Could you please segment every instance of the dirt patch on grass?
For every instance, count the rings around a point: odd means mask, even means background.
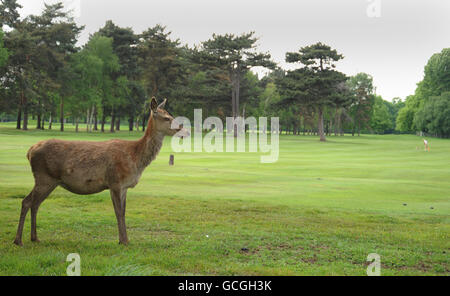
[[[381,269],[400,270],[404,271],[407,270],[416,270],[423,272],[437,272],[436,270],[436,266],[429,262],[419,261],[417,264],[408,266],[409,265],[396,265],[381,263]],[[352,264],[357,265],[361,265],[365,267],[367,267],[373,262],[360,262],[352,261]],[[449,268],[446,263],[444,264],[442,273],[449,273]],[[438,264],[441,266],[443,265]]]
[[[312,257],[304,258],[300,258],[301,261],[305,263],[312,264],[316,264],[318,260],[317,256],[315,253]]]

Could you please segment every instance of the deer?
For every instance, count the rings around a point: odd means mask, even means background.
[[[119,244],[128,245],[129,242],[126,229],[125,218],[127,190],[137,185],[144,170],[157,156],[162,146],[165,136],[189,137],[190,132],[178,124],[170,114],[164,109],[167,102],[166,98],[159,106],[157,100],[153,96],[150,106],[150,116],[145,134],[137,141],[127,141],[118,139],[102,142],[78,141],[66,141],[54,139],[39,142],[30,148],[27,154],[34,178],[35,183],[31,193],[23,199],[17,233],[13,244],[23,247],[22,234],[25,220],[28,210],[31,209],[31,242],[39,242],[36,227],[38,210],[43,201],[59,186],[73,193],[80,195],[89,195],[99,193],[109,189],[117,221],[119,234]]]

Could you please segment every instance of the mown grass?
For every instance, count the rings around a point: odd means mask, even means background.
[[[114,213],[108,192],[87,196],[77,196],[59,188],[42,204],[38,218],[38,234],[42,242],[38,244],[29,241],[30,224],[28,215],[24,232],[24,248],[13,246],[22,198],[29,193],[33,185],[33,178],[25,156],[28,148],[39,140],[57,137],[66,139],[103,140],[114,138],[133,139],[140,137],[141,133],[124,131],[113,134],[87,133],[82,130],[77,135],[70,124],[67,132],[49,131],[15,131],[13,124],[0,124],[0,275],[65,275],[68,264],[65,259],[69,253],[80,253],[82,275],[366,275],[368,253],[381,254],[382,275],[449,275],[450,229],[450,140],[431,139],[432,151],[424,153],[420,137],[391,135],[386,136],[330,137],[328,142],[320,143],[316,137],[282,136],[280,140],[280,160],[273,164],[260,164],[260,153],[175,153],[175,167],[168,167],[171,139],[167,138],[160,155],[144,173],[138,186],[128,193],[127,222],[130,245],[126,247],[118,245],[118,235]]]

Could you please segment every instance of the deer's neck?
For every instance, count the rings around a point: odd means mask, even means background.
[[[137,150],[137,164],[138,168],[143,169],[149,165],[156,157],[160,151],[163,143],[164,138],[164,134],[157,131],[155,125],[155,121],[152,115],[149,120],[148,126],[145,135],[138,141]]]

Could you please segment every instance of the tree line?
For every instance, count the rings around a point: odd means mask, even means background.
[[[434,136],[447,138],[450,137],[450,48],[445,48],[439,53],[434,54],[429,60],[424,70],[424,77],[422,81],[418,83],[415,93],[407,97],[405,105],[399,112],[397,119],[398,130],[405,132],[413,132],[418,131],[422,133]]]
[[[215,35],[195,47],[183,45],[163,26],[157,25],[137,34],[130,28],[119,27],[110,20],[89,38],[88,42],[81,47],[77,47],[78,37],[85,27],[77,25],[61,4],[47,5],[40,15],[32,15],[22,19],[18,11],[21,7],[16,0],[2,0],[0,7],[0,116],[16,120],[18,129],[28,130],[29,116],[35,117],[37,129],[52,128],[53,123],[58,122],[63,132],[67,121],[74,124],[77,132],[79,123],[84,123],[88,132],[95,130],[115,132],[126,120],[129,131],[145,129],[149,114],[148,102],[151,97],[170,97],[168,109],[172,114],[193,118],[194,109],[201,108],[206,116],[228,117],[275,116],[280,117],[280,132],[291,134],[317,134],[323,142],[330,135],[343,136],[345,132],[357,135],[363,132],[382,133],[421,131],[444,137],[449,135],[448,106],[449,98],[448,49],[433,57],[425,68],[425,79],[419,85],[415,95],[410,97],[404,102],[397,98],[389,103],[376,94],[372,77],[364,72],[350,77],[336,70],[336,64],[345,57],[324,43],[317,43],[286,54],[286,62],[298,65],[297,70],[285,71],[272,61],[270,54],[258,51],[255,33]],[[251,71],[256,67],[263,67],[270,70],[268,75],[260,78]]]

